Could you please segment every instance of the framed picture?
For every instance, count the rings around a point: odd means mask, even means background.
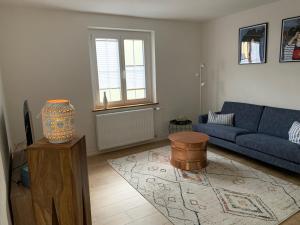
[[[281,62],[300,62],[300,16],[298,17],[288,18],[282,20],[281,39],[280,61]]]
[[[263,23],[255,25],[251,26],[245,27],[239,29],[239,63],[240,65],[251,64],[261,64],[266,63],[267,42],[268,30],[268,23]]]

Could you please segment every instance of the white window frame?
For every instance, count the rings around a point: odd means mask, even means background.
[[[119,41],[120,70],[121,92],[121,101],[109,102],[109,107],[119,107],[142,104],[155,103],[156,101],[155,85],[156,81],[155,73],[154,32],[152,31],[128,30],[115,29],[105,28],[89,28],[89,35],[90,59],[92,82],[92,86],[94,105],[94,109],[99,109],[103,108],[103,103],[100,102],[100,89],[99,85],[97,65],[96,50],[96,45],[95,40],[99,38],[105,38],[118,39]],[[142,99],[127,100],[126,77],[125,65],[124,46],[124,40],[144,40],[144,55],[146,91],[146,98]]]

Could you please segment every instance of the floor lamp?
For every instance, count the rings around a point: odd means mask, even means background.
[[[201,115],[203,111],[202,108],[202,89],[206,84],[204,80],[203,82],[203,71],[205,67],[205,64],[201,64],[200,67],[199,75],[200,85],[200,94],[199,92],[200,98],[200,113]]]

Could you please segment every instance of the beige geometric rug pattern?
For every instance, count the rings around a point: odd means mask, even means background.
[[[300,207],[300,187],[280,179],[264,173],[237,162],[216,154],[208,152],[208,167],[198,172],[188,172],[177,169],[170,165],[169,161],[170,155],[170,146],[165,146],[160,148],[108,161],[112,167],[153,205],[175,225],[277,225],[299,211]]]

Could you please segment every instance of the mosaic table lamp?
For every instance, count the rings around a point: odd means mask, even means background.
[[[57,99],[53,100],[48,100],[44,106],[42,110],[43,133],[50,143],[56,143],[56,144],[69,142],[73,138],[75,130],[74,127],[74,114],[75,110],[72,104],[71,105],[69,100],[61,99]]]

